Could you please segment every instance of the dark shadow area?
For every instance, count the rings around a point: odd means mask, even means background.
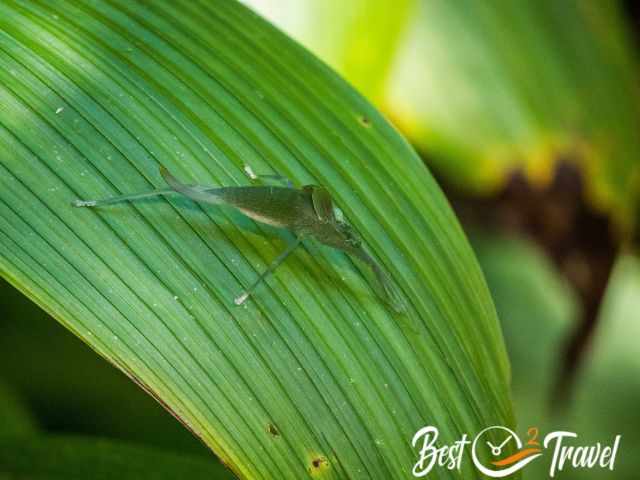
[[[70,433],[119,439],[166,448],[178,452],[187,452],[210,456],[208,450],[166,411],[125,376],[101,358],[87,346],[5,281],[0,279],[0,381],[20,397],[34,416],[39,427],[48,433]]]

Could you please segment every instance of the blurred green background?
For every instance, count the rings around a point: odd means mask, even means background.
[[[484,271],[499,314],[512,363],[513,395],[520,431],[534,425],[545,431],[565,429],[579,433],[579,444],[610,443],[617,433],[623,436],[615,472],[568,470],[555,477],[565,479],[636,478],[640,463],[635,453],[640,446],[640,363],[640,263],[635,242],[640,179],[637,154],[640,149],[640,90],[638,80],[638,11],[633,3],[587,1],[489,2],[422,0],[351,0],[255,0],[245,1],[332,65],[384,111],[418,149],[457,208]],[[0,280],[0,437],[28,435],[35,431],[105,438],[196,456],[210,456],[205,447],[145,393],[5,282]],[[572,390],[563,409],[554,407],[554,387],[565,360],[567,339],[584,323],[590,309],[596,311],[588,338],[581,348]],[[577,181],[557,195],[558,165],[568,165]],[[524,478],[547,478],[547,458],[526,468]]]

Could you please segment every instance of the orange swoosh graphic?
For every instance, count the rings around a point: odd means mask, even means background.
[[[527,448],[510,456],[506,458],[492,463],[494,465],[500,467],[510,465],[520,460],[536,453],[541,452],[541,449],[535,448]]]

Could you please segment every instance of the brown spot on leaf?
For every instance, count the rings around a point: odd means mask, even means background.
[[[278,437],[280,436],[280,432],[279,431],[275,425],[271,423],[270,422],[267,426],[267,431],[270,435],[274,437]]]
[[[311,466],[310,471],[312,474],[321,472],[329,468],[330,464],[328,459],[325,456],[319,455],[313,458],[311,462]]]
[[[371,120],[366,116],[361,116],[359,117],[359,121],[364,127],[369,128],[371,125]]]

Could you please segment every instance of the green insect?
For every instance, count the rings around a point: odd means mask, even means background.
[[[253,292],[258,285],[282,263],[301,243],[306,238],[314,238],[321,243],[343,251],[359,259],[371,268],[381,287],[381,293],[386,302],[397,312],[403,312],[406,308],[405,302],[385,272],[364,248],[362,241],[352,227],[345,221],[341,210],[335,206],[328,191],[321,186],[307,185],[299,189],[293,187],[290,181],[276,175],[267,175],[260,178],[286,180],[288,186],[250,186],[214,187],[199,185],[187,185],[180,182],[163,167],[160,167],[160,173],[170,188],[109,198],[102,200],[77,200],[72,204],[77,207],[95,207],[161,195],[181,194],[195,201],[234,207],[245,215],[261,223],[288,230],[294,235],[295,241],[284,250],[254,282],[247,290],[235,299],[236,305],[241,305]],[[258,178],[251,173],[251,178]]]

